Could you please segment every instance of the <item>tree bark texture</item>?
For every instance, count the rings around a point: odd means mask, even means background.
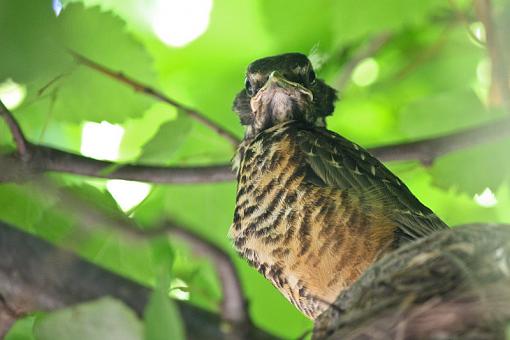
[[[110,296],[121,300],[141,316],[150,293],[150,289],[92,264],[67,251],[55,247],[47,242],[13,228],[0,221],[0,337],[16,318],[35,311],[48,311],[99,298],[103,296]],[[188,339],[275,339],[275,337],[250,325],[233,325],[223,321],[215,314],[176,300],[184,323]]]

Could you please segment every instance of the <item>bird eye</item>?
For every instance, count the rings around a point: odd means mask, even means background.
[[[316,75],[314,71],[310,67],[310,70],[308,76],[308,80],[309,84],[314,84],[316,79]]]
[[[245,86],[246,92],[250,97],[253,96],[254,93],[253,88],[248,78],[245,78]]]

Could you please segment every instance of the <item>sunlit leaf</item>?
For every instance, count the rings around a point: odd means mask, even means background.
[[[480,145],[439,158],[435,163],[431,170],[433,177],[433,183],[443,188],[453,188],[471,195],[482,192],[487,187],[491,188],[493,191],[497,191],[502,183],[509,178],[510,168],[510,160],[508,156],[508,150],[510,150],[510,140],[507,139],[500,142]]]
[[[8,332],[5,336],[5,340],[36,340],[33,333],[33,326],[37,316],[35,315],[29,315],[24,317],[17,320],[11,327]]]
[[[164,340],[168,339],[183,340],[185,339],[185,334],[180,315],[176,305],[168,296],[169,280],[161,280],[158,286],[151,295],[145,311],[144,320],[145,318],[145,324],[144,331],[146,340]]]
[[[82,5],[74,4],[65,7],[57,19],[52,10],[50,1],[22,0],[18,2],[6,1],[0,2],[1,14],[6,17],[0,21],[2,26],[0,40],[7,42],[5,60],[0,67],[0,79],[12,78],[20,83],[36,81],[29,89],[27,100],[33,102],[43,99],[42,94],[59,93],[52,105],[52,119],[57,119],[76,122],[84,120],[119,122],[129,117],[139,116],[150,106],[151,100],[140,94],[135,94],[132,88],[84,66],[77,66],[67,49],[73,50],[115,71],[120,71],[143,82],[154,83],[154,76],[150,57],[140,44],[126,31],[124,22],[110,13],[101,12],[98,7],[85,9]],[[115,42],[115,48],[111,48],[111,43]]]
[[[468,89],[443,93],[424,98],[405,107],[400,113],[400,129],[413,139],[437,136],[476,126],[496,118],[502,114],[499,112],[487,110],[473,91]]]
[[[162,164],[169,163],[173,154],[175,153],[184,142],[191,130],[192,126],[191,120],[184,114],[179,114],[176,119],[162,124],[153,138],[143,146],[141,155],[138,160],[142,163],[157,163]]]

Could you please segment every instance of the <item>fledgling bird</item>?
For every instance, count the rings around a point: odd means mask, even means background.
[[[248,66],[244,89],[236,96],[233,107],[246,127],[245,136],[233,160],[238,184],[234,219],[229,235],[239,253],[282,292],[287,299],[309,318],[314,319],[334,301],[340,292],[351,285],[365,269],[384,254],[404,243],[448,227],[432,211],[419,202],[402,181],[360,146],[325,128],[325,118],[333,113],[336,96],[335,90],[316,77],[312,65],[306,56],[298,53],[289,53],[256,60]]]

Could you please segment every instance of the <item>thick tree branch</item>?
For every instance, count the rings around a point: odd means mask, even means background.
[[[64,211],[76,221],[77,230],[89,232],[100,229],[116,232],[115,237],[124,238],[134,241],[140,241],[144,242],[160,236],[168,237],[172,240],[180,240],[189,245],[196,255],[205,257],[212,262],[219,277],[223,295],[221,306],[221,319],[231,324],[235,324],[237,329],[243,329],[249,326],[251,322],[246,307],[246,303],[237,271],[229,255],[221,248],[197,234],[173,222],[168,222],[154,228],[142,229],[132,220],[121,214],[112,214],[109,210],[104,210],[95,203],[83,198],[67,188],[60,188],[47,179],[42,178],[32,183],[31,190],[34,194],[38,192],[58,199],[58,209]],[[73,243],[75,239],[70,239],[65,243]]]
[[[41,310],[51,310],[106,296],[111,296],[121,300],[136,311],[141,316],[150,293],[150,289],[95,266],[66,251],[55,248],[46,242],[12,228],[0,221],[0,294],[10,306],[20,314]],[[188,304],[177,301],[186,329],[188,339],[231,339],[233,335],[222,326],[222,321],[218,316]],[[274,339],[274,337],[250,325],[244,332],[244,337],[248,339]],[[0,303],[0,312],[4,311]]]
[[[0,181],[20,181],[37,174],[45,172],[61,172],[94,177],[142,181],[154,183],[207,183],[234,180],[229,164],[195,167],[164,167],[137,165],[121,165],[111,162],[97,160],[47,147],[29,144],[30,159],[23,161],[11,156],[0,156],[0,162],[4,171],[0,172]],[[510,133],[510,118],[502,118],[486,124],[447,135],[410,142],[393,144],[368,149],[373,155],[382,161],[406,161],[417,160],[428,166],[438,157],[473,146],[509,137]],[[108,168],[112,171],[104,171]]]
[[[3,171],[0,172],[0,182],[13,181],[21,181],[43,172],[61,172],[101,178],[132,180],[156,183],[209,183],[233,180],[234,176],[228,164],[205,166],[173,167],[164,167],[129,164],[124,165],[106,161],[101,161],[48,147],[31,144],[26,142],[23,137],[20,141],[24,149],[25,158],[20,159],[14,155],[6,156],[0,156],[0,162]],[[510,133],[510,117],[504,117],[479,126],[463,130],[447,135],[403,143],[399,143],[376,147],[367,150],[383,162],[392,161],[408,161],[417,160],[425,165],[429,165],[438,157],[473,146],[509,137]],[[7,113],[2,116],[8,118],[14,128],[13,135],[23,136],[21,130],[9,111],[5,109]]]
[[[69,51],[79,63],[92,69],[113,79],[123,83],[133,88],[137,92],[139,92],[154,98],[178,109],[186,113],[192,118],[216,132],[219,135],[227,140],[235,148],[240,142],[239,138],[232,133],[211,120],[198,111],[182,104],[160,92],[127,76],[120,72],[116,72],[87,58],[84,56],[73,51]]]
[[[102,161],[59,150],[53,148],[29,144],[30,159],[23,161],[12,156],[0,156],[0,163],[4,171],[0,172],[0,181],[21,181],[35,175],[46,172],[60,172],[100,178],[119,179],[149,182],[154,183],[207,183],[227,181],[234,178],[229,164],[225,164],[206,166],[174,167],[122,164],[106,161]]]
[[[437,137],[424,139],[412,142],[370,148],[369,150],[374,156],[383,161],[402,161],[417,160],[426,165],[430,165],[436,158],[456,151],[465,149],[473,146],[490,142],[510,137],[510,117],[506,117],[478,126],[462,130],[453,134]]]

